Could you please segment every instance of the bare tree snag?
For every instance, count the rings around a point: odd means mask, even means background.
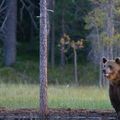
[[[48,109],[47,102],[47,5],[46,0],[40,0],[40,64],[39,68],[40,72],[40,112],[43,114],[41,115],[45,115],[47,112],[47,107]]]

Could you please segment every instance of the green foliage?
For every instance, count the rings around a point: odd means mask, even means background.
[[[36,62],[28,60],[25,61],[20,61],[16,63],[17,64],[12,67],[1,67],[0,70],[0,83],[35,83],[33,84],[39,83],[39,64]],[[60,69],[62,68],[59,66],[55,66],[55,68],[48,67],[48,83],[51,84],[74,84],[74,76],[73,65],[69,65],[71,64],[67,65],[66,65],[64,69]],[[78,64],[78,72],[79,84],[82,85],[89,85],[98,84],[98,72],[93,66],[93,64],[89,63],[85,64],[81,65],[82,64]]]
[[[4,67],[0,68],[0,76],[1,80],[0,78],[0,83],[38,83],[38,64],[34,62],[30,61],[24,61],[22,62],[17,62],[16,65],[15,65],[12,67]]]
[[[64,70],[60,68],[62,67],[58,66],[60,67],[57,66],[53,69],[48,69],[48,82],[54,84],[68,84],[72,82],[73,78],[73,68],[72,70],[73,67],[69,65],[67,66],[65,66]]]
[[[95,9],[90,12],[89,13],[85,18],[86,25],[86,29],[97,28],[95,27],[102,28],[104,27],[105,17],[105,12],[99,8],[97,8]]]
[[[18,80],[20,80],[19,76],[16,71],[12,68],[4,67],[6,68],[1,68],[0,71],[0,79],[1,77],[0,82],[4,81],[5,82],[11,81],[12,83],[17,82],[21,82]]]
[[[120,40],[120,34],[114,34],[111,38],[107,36],[105,32],[104,32],[102,33],[101,34],[101,39],[104,45],[108,46],[112,45],[119,46]]]
[[[66,65],[64,69],[60,69],[62,68],[57,66],[53,69],[47,69],[49,70],[48,73],[48,82],[54,84],[74,84],[74,75],[73,66],[71,65]],[[87,63],[89,64],[81,65],[79,63],[78,68],[78,76],[79,84],[82,85],[97,85],[98,83],[98,77],[99,73],[98,72],[100,71],[95,70],[97,69],[93,67],[93,64]]]

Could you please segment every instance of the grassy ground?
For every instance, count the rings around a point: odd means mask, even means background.
[[[77,87],[59,86],[49,86],[48,89],[48,101],[49,107],[56,108],[81,108],[100,109],[110,109],[112,108],[110,104],[108,95],[107,90],[108,89],[101,89],[97,87],[94,86],[90,87]],[[39,89],[38,85],[34,85],[12,84],[0,84],[0,107],[17,108],[38,108],[39,104]]]

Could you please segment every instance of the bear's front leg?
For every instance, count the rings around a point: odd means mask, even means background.
[[[115,86],[117,85],[110,84],[109,89],[109,95],[111,103],[117,114],[117,116],[118,120],[120,120],[120,86]]]
[[[117,120],[120,120],[120,112],[118,112],[117,115]]]

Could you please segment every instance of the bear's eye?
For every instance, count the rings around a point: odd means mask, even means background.
[[[107,66],[111,69],[113,68],[111,65]]]

